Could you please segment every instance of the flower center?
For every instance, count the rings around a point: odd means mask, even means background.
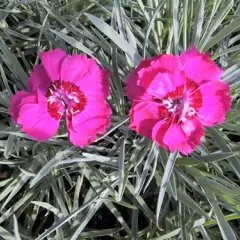
[[[73,115],[80,113],[84,108],[86,104],[86,99],[84,94],[79,87],[75,85],[76,84],[70,82],[58,80],[51,84],[51,85],[48,89],[46,96],[48,98],[47,101],[48,111],[50,115],[54,118],[58,120],[61,118],[64,113],[66,113],[67,117],[71,117]]]
[[[195,115],[196,111],[193,107],[189,106],[189,102],[183,98],[176,99],[174,100],[168,97],[168,99],[162,101],[163,106],[167,109],[170,114],[175,116],[178,120],[179,123],[181,121],[184,122],[192,116]]]
[[[199,89],[198,90],[198,85],[193,81],[189,79],[187,79],[185,85],[179,86],[172,92],[168,93],[167,96],[160,100],[161,99],[156,99],[157,102],[160,103],[159,113],[160,117],[165,118],[174,118],[178,123],[180,122],[184,122],[196,115],[198,110],[202,105],[202,95]]]

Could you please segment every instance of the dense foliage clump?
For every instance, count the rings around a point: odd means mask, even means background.
[[[2,1],[0,3],[0,119],[0,148],[2,153],[0,161],[0,239],[20,239],[24,240],[39,239],[154,239],[158,240],[171,239],[219,239],[230,240],[239,239],[240,199],[239,117],[240,113],[239,95],[240,25],[240,2],[236,0],[98,0],[38,0]],[[205,133],[195,151],[187,155],[177,152],[170,153],[163,147],[159,147],[147,138],[140,136],[129,128],[129,111],[132,105],[126,94],[126,82],[130,74],[143,58],[150,58],[160,54],[169,54],[180,55],[194,45],[201,53],[209,53],[212,60],[225,71],[220,79],[231,87],[232,108],[226,117],[225,122],[215,126],[205,128]],[[110,85],[110,94],[107,101],[112,110],[111,123],[106,133],[98,136],[97,140],[83,148],[73,146],[69,139],[64,120],[60,123],[57,135],[44,142],[37,142],[21,131],[21,127],[12,121],[9,112],[10,98],[20,90],[25,91],[29,76],[34,66],[40,64],[40,52],[50,50],[60,48],[69,54],[87,54],[89,58],[93,58],[100,67],[111,70]],[[208,111],[216,112],[213,105]]]

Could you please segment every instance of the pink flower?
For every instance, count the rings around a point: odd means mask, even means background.
[[[54,49],[56,50],[39,53],[43,64],[34,67],[27,84],[27,92],[23,91],[18,91],[11,99],[11,105],[9,112],[13,121],[20,125],[22,130],[32,138],[39,141],[45,141],[55,135],[58,129],[61,118],[65,114],[70,140],[74,145],[82,147],[89,144],[97,139],[97,134],[104,134],[110,122],[111,110],[106,100],[109,93],[109,71],[100,69],[97,65],[94,60],[89,58],[85,55],[67,55],[62,49]]]
[[[230,88],[225,82],[221,82],[220,78],[223,72],[210,58],[208,54],[201,54],[194,46],[178,56],[163,54],[153,58],[143,60],[137,68],[131,73],[127,82],[126,90],[128,97],[133,103],[130,113],[130,128],[134,130],[139,134],[155,141],[158,146],[162,146],[172,152],[178,150],[184,154],[188,154],[194,151],[195,147],[200,144],[200,140],[204,133],[204,126],[213,126],[216,124],[224,122],[226,113],[230,111],[231,105]]]

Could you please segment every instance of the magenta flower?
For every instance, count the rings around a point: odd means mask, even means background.
[[[129,98],[133,103],[130,113],[130,128],[134,130],[139,134],[155,141],[158,146],[162,146],[172,152],[178,150],[184,154],[188,154],[194,151],[195,147],[200,144],[200,140],[204,133],[204,126],[212,126],[216,124],[224,122],[226,113],[230,111],[231,105],[230,88],[225,82],[221,82],[220,78],[223,72],[209,57],[208,54],[202,54],[193,46],[179,56],[164,54],[148,59],[143,60],[137,68],[131,73],[127,82],[126,90]]]
[[[96,140],[98,134],[104,134],[110,122],[111,110],[106,100],[109,93],[109,71],[100,69],[97,65],[94,60],[89,58],[85,55],[67,55],[62,49],[54,49],[56,50],[39,53],[43,64],[34,67],[27,84],[27,92],[19,91],[11,98],[11,106],[9,110],[12,120],[21,126],[21,130],[34,139],[40,141],[45,141],[55,135],[58,129],[61,118],[64,114],[66,118],[66,124],[68,129],[70,140],[73,144],[82,147],[87,145]]]

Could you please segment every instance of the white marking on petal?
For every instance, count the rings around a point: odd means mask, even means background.
[[[186,115],[188,111],[189,105],[188,101],[186,101],[183,105],[183,107],[181,115],[179,119],[178,123],[184,120],[182,119],[185,119],[186,117]]]
[[[66,105],[64,101],[65,100],[62,100],[60,101],[63,106],[66,107]]]
[[[70,109],[66,109],[66,114],[69,115],[72,113],[68,110]]]
[[[81,112],[78,110],[74,111],[72,111],[72,114],[75,114]]]
[[[75,97],[73,98],[74,102],[79,103],[80,102],[77,97]]]
[[[52,95],[53,93],[53,91],[50,87],[49,90]]]
[[[55,101],[55,97],[54,96],[50,96],[47,100],[47,102],[49,102],[51,104]]]
[[[169,101],[168,100],[164,100],[162,101],[164,105],[165,105],[167,109],[171,108],[173,104]]]
[[[186,115],[190,116],[193,116],[196,112],[194,108],[190,107],[188,110],[188,114]]]
[[[184,116],[181,121],[184,122],[188,121],[187,120],[186,116],[185,118]]]
[[[175,104],[174,106],[167,111],[174,113],[176,111],[177,107]]]

